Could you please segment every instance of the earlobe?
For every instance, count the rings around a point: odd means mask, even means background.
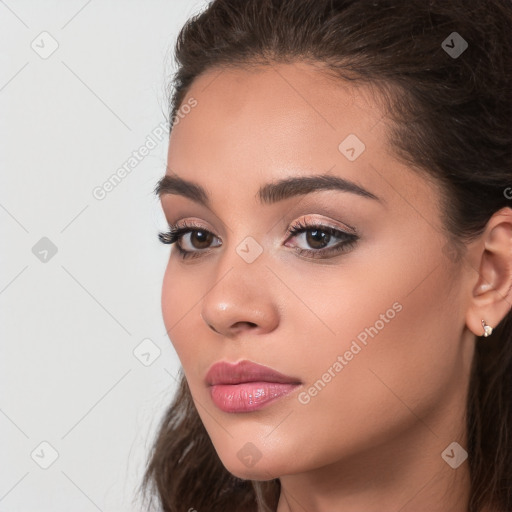
[[[497,212],[492,216],[480,238],[479,242],[474,245],[474,250],[479,252],[477,259],[479,261],[477,282],[474,286],[466,320],[468,328],[477,336],[489,336],[495,326],[499,324],[512,307],[512,209],[507,207]]]

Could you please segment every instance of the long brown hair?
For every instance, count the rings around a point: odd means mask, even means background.
[[[512,60],[510,47],[512,30],[512,4],[510,0],[315,0],[214,0],[200,13],[188,20],[179,34],[175,49],[177,68],[171,84],[171,125],[193,81],[202,73],[213,68],[254,66],[299,61],[321,62],[332,76],[376,87],[386,101],[392,129],[389,143],[398,157],[443,183],[445,230],[456,248],[480,234],[493,213],[510,204],[512,177]],[[237,479],[224,468],[198,415],[185,378],[181,372],[179,389],[159,426],[141,486],[145,497],[158,498],[160,509],[166,512],[203,512],[276,511],[280,491],[279,479],[262,482]],[[489,506],[500,512],[512,511],[512,313],[508,314],[484,343],[478,337],[467,403],[468,459],[471,473],[470,512],[478,512]],[[464,38],[468,46],[460,56],[446,51],[455,46],[448,36]]]

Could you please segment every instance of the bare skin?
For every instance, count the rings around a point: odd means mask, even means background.
[[[175,193],[161,194],[166,219],[173,226],[192,221],[213,235],[209,246],[193,232],[182,236],[181,247],[200,256],[184,260],[173,245],[163,284],[162,307],[165,325],[183,367],[199,413],[224,467],[239,478],[261,480],[280,477],[282,489],[277,512],[468,512],[469,468],[467,459],[454,469],[449,463],[467,447],[465,417],[470,368],[476,340],[483,332],[481,320],[494,327],[510,310],[512,279],[512,209],[503,209],[492,217],[484,233],[468,246],[463,258],[454,259],[442,227],[439,187],[396,158],[388,141],[389,128],[383,111],[371,90],[327,78],[311,63],[266,66],[253,70],[212,70],[195,80],[186,98],[194,97],[198,103],[171,132],[167,173],[201,185],[209,195],[208,207]],[[246,359],[301,379],[300,388],[256,411],[228,414],[215,406],[203,378],[212,364],[219,361],[237,362]],[[374,195],[376,199],[341,190],[320,190],[263,205],[256,196],[261,186],[287,178],[320,175],[344,177]],[[290,237],[286,229],[297,222],[328,226],[350,233],[354,227],[359,239],[338,253],[324,254],[323,258],[297,254],[298,248],[320,253],[320,244],[306,232]],[[263,251],[249,264],[236,250],[250,236]],[[249,467],[237,454],[252,442],[261,458]],[[351,162],[358,141],[338,148],[350,133],[364,143],[365,150]],[[343,239],[332,235],[326,247],[339,246]],[[445,457],[441,456],[453,441],[459,445]]]

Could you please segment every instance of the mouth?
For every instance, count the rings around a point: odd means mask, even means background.
[[[300,379],[284,375],[268,367],[247,361],[242,361],[235,364],[220,362],[213,365],[208,372],[205,379],[206,384],[209,388],[212,400],[217,407],[225,412],[235,413],[255,411],[287,395],[302,384]]]

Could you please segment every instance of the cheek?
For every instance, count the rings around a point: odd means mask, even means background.
[[[329,463],[379,445],[417,425],[418,419],[427,417],[432,410],[440,407],[457,384],[455,375],[462,376],[460,338],[464,315],[453,294],[457,288],[446,266],[439,255],[433,251],[422,259],[375,264],[363,273],[342,273],[338,280],[309,279],[305,273],[293,283],[297,291],[302,281],[302,296],[307,298],[307,303],[336,334],[329,333],[317,318],[301,309],[301,314],[288,312],[294,318],[296,337],[288,353],[306,384],[289,406],[293,411],[279,426],[267,437],[268,431],[254,427],[251,435],[259,433],[266,449],[267,460],[278,467],[282,458],[273,454],[292,454],[298,445],[306,447],[295,460],[303,468]],[[314,306],[324,304],[323,310]],[[310,294],[304,295],[308,287]]]
[[[222,346],[212,342],[212,335],[215,336],[200,315],[203,298],[213,286],[210,275],[211,271],[206,265],[199,265],[195,268],[180,269],[177,260],[170,259],[165,272],[162,285],[161,301],[163,321],[169,338],[177,354],[190,387],[193,392],[202,388],[202,378],[211,362],[219,359],[218,351]]]
[[[322,318],[337,334],[329,336],[324,329],[312,344],[305,341],[291,352],[298,366],[303,368],[306,385],[294,404],[294,412],[273,435],[265,439],[269,456],[275,450],[281,453],[299,444],[315,448],[301,453],[304,467],[327,463],[378,445],[412,427],[442,403],[458,383],[454,375],[462,376],[460,336],[464,315],[453,294],[456,287],[446,266],[440,265],[429,275],[430,270],[442,261],[433,253],[427,256],[425,261],[417,260],[414,264],[397,261],[394,266],[387,265],[364,272],[365,279],[344,278],[338,283],[332,281],[308,300],[311,305],[315,297],[330,305],[322,311]],[[303,332],[312,332],[314,321],[300,324]],[[293,443],[285,438],[290,432],[294,432]]]
[[[164,275],[161,300],[162,308],[162,314],[167,333],[185,369],[188,367],[187,362],[188,355],[187,347],[194,347],[194,344],[190,342],[190,338],[194,336],[194,328],[191,320],[195,319],[194,306],[199,300],[199,291],[192,283],[190,277],[185,277],[187,274],[176,268],[176,264],[170,259]]]
[[[178,318],[177,313],[179,309],[178,295],[179,281],[180,279],[178,274],[174,273],[171,267],[171,262],[169,261],[165,272],[162,285],[161,296],[162,316],[169,336],[172,341],[172,332],[174,324]]]

